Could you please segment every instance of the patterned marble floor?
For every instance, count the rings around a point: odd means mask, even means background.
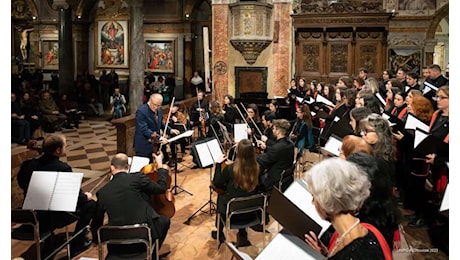
[[[183,156],[179,154],[183,161],[178,164],[176,178],[173,173],[172,186],[177,185],[175,200],[176,213],[171,220],[171,227],[160,253],[168,250],[172,251],[165,259],[187,260],[192,259],[225,259],[225,253],[227,249],[224,245],[217,249],[216,240],[212,239],[210,234],[215,228],[215,214],[210,215],[209,204],[210,197],[209,186],[211,173],[209,169],[191,169],[194,164],[188,150]],[[81,171],[86,175],[82,186],[83,190],[90,190],[101,181],[102,185],[107,181],[100,178],[105,178],[109,165],[109,161],[116,152],[116,130],[109,122],[100,120],[86,120],[81,123],[80,129],[65,129],[62,133],[66,135],[68,142],[67,155],[62,159],[70,164],[75,172]],[[429,248],[433,246],[428,235],[428,230],[421,229],[413,230],[405,227],[408,244],[414,248]],[[254,258],[261,252],[263,234],[249,229],[248,236],[253,245],[240,249]],[[412,253],[402,252],[395,255],[395,259],[446,259],[448,258],[443,252],[433,253]],[[12,240],[11,245],[12,257],[20,256],[32,243]],[[278,223],[272,218],[267,228],[270,233],[265,235],[268,242],[278,231]],[[75,258],[76,260],[84,257],[97,259],[97,247],[92,247]],[[316,154],[311,154],[306,156],[308,161],[314,162],[321,158]],[[204,204],[203,210],[190,219],[190,223],[184,224]],[[228,241],[236,241],[235,232],[231,232]],[[216,202],[216,193],[211,193],[211,201]],[[180,192],[182,188],[188,192]],[[12,145],[14,150],[16,145]]]

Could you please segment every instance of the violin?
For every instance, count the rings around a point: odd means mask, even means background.
[[[151,195],[151,202],[153,207],[157,213],[171,218],[174,216],[175,212],[175,205],[174,207],[175,200],[171,189],[170,188],[172,180],[170,175],[168,173],[166,183],[167,181],[167,191],[163,194],[157,194]],[[158,182],[158,166],[154,160],[151,164],[145,165],[141,170],[141,172],[148,176],[154,183]],[[158,141],[157,134],[155,131],[152,138],[153,151],[156,155],[158,151]]]

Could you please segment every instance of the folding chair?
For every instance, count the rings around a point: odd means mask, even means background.
[[[26,227],[32,227],[32,231],[22,227],[17,228],[12,231],[11,236],[12,239],[20,240],[33,241],[35,242],[36,248],[37,259],[41,260],[41,243],[51,236],[53,232],[52,230],[48,230],[40,232],[39,223],[37,216],[37,212],[34,210],[12,209],[11,212],[11,223],[20,224]]]
[[[143,243],[146,247],[145,252],[140,253],[135,256],[131,255],[130,254],[129,259],[144,259],[151,260],[154,249],[156,253],[156,259],[159,260],[158,248],[159,250],[159,243],[158,239],[155,240],[155,244],[153,244],[151,233],[151,229],[145,224],[133,224],[135,225],[114,226],[108,225],[102,226],[98,229],[97,234],[99,243],[98,246],[98,259],[110,259],[113,257],[117,257],[108,252],[105,258],[103,257],[104,245],[113,244],[123,245],[136,244]]]
[[[278,184],[278,189],[282,191],[283,192],[291,185],[294,180],[294,172],[296,168],[296,164],[295,162],[292,166],[287,169],[283,170],[281,174],[281,177]]]
[[[225,221],[219,213],[217,213],[218,218],[222,221],[218,221],[217,232],[218,232],[217,236],[219,239],[220,235],[219,233],[221,222],[225,223],[224,230],[225,237],[227,238],[229,234],[229,229],[241,229],[250,227],[259,224],[261,224],[263,228],[263,248],[266,244],[266,236],[265,232],[266,226],[265,219],[267,203],[267,195],[262,193],[243,197],[237,197],[232,199],[227,203],[226,212],[226,217]],[[241,214],[247,214],[248,217],[243,221],[232,221],[232,217]],[[218,247],[220,242],[217,238],[217,245]],[[228,260],[228,257],[224,258]]]

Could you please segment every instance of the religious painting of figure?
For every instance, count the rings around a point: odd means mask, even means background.
[[[161,73],[174,73],[175,63],[175,45],[174,41],[154,41],[148,40],[150,41],[146,41],[146,70]]]
[[[408,72],[412,72],[416,73],[420,76],[421,62],[421,54],[420,50],[415,50],[395,49],[390,49],[390,66],[392,74],[396,75],[398,69],[401,68],[405,69]]]
[[[58,69],[59,67],[59,45],[58,41],[43,41],[42,44],[42,60],[43,68],[46,69]]]
[[[128,53],[127,49],[128,39],[128,30],[127,21],[99,21],[98,24],[97,36],[99,46],[98,47],[99,53],[97,54],[98,58],[97,61],[98,61],[97,65],[100,67],[127,67],[128,63]]]
[[[436,0],[399,0],[399,10],[415,11],[428,10],[432,10],[436,9]]]

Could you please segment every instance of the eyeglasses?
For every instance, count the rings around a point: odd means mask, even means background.
[[[360,132],[362,134],[365,136],[369,133],[377,132],[375,130],[365,129],[361,129]]]
[[[160,107],[162,105],[160,104],[151,103],[152,106],[156,107]]]
[[[435,96],[436,100],[440,101],[445,99],[449,99],[449,97],[443,96]]]

